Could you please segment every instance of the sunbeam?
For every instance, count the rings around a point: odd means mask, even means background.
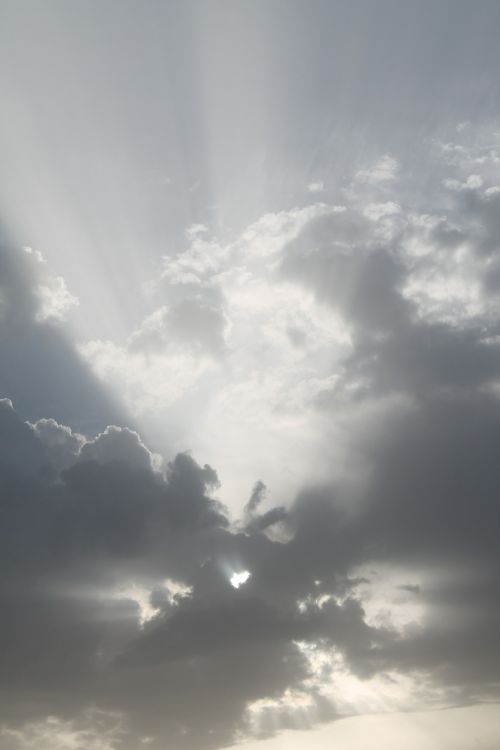
[[[500,745],[499,557],[500,323],[500,82],[500,6],[497,2],[368,0],[200,0],[76,2],[0,0],[0,599],[0,750],[217,750],[228,747],[432,750],[496,750]]]

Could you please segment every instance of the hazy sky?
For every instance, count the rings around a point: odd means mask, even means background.
[[[500,744],[500,461],[500,3],[453,0],[344,0],[58,1],[0,0],[0,596],[0,745],[3,750],[211,750],[246,743],[247,749],[315,748],[409,750],[496,750]]]

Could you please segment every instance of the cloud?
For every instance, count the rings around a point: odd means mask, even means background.
[[[2,387],[26,416],[35,421],[44,418],[50,418],[83,432],[97,432],[109,423],[121,424],[123,412],[104,385],[99,383],[82,361],[69,339],[61,321],[41,315],[43,307],[37,290],[41,279],[50,279],[50,274],[38,253],[8,245],[0,245],[0,380]]]
[[[319,193],[323,192],[325,188],[324,183],[323,181],[315,181],[317,182],[312,182],[308,184],[308,191],[312,193]]]
[[[105,464],[114,461],[126,462],[130,466],[138,468],[153,469],[156,464],[155,456],[148,450],[137,433],[127,428],[122,428],[115,426],[109,426],[93,440],[84,442],[79,451],[78,456],[81,461],[95,460]]]
[[[57,715],[57,729],[68,725],[89,703],[124,716],[124,747],[134,747],[141,737],[150,736],[152,746],[215,747],[252,728],[247,722],[247,706],[297,690],[316,706],[311,716],[335,717],[335,692],[329,695],[327,673],[320,677],[302,644],[321,653],[340,652],[350,673],[366,681],[378,672],[425,673],[448,690],[448,700],[472,699],[491,684],[498,666],[491,656],[499,613],[491,595],[498,569],[495,523],[494,456],[498,418],[493,401],[456,403],[438,396],[435,402],[376,424],[357,441],[357,460],[371,466],[368,497],[352,497],[355,512],[337,501],[335,488],[306,489],[289,510],[273,513],[293,531],[288,541],[274,542],[263,533],[269,513],[255,517],[264,486],[258,484],[250,501],[253,519],[243,534],[231,528],[226,512],[211,496],[219,483],[213,470],[179,454],[163,477],[152,471],[137,434],[110,429],[81,448],[79,460],[60,473],[47,473],[39,463],[4,463],[2,481],[10,490],[2,505],[2,565],[6,611],[1,633],[7,655],[1,668],[17,712],[4,700],[6,731],[34,732],[30,704]],[[359,579],[346,577],[360,565],[378,561],[417,569],[424,564],[448,572],[441,584],[421,582],[420,593],[427,621],[423,628],[400,635],[391,622],[372,622],[360,603]],[[112,594],[135,580],[151,591],[156,612],[144,623],[131,586],[128,600]],[[15,454],[28,456],[36,432],[20,420],[8,403],[0,415],[18,421],[20,440]],[[179,598],[157,597],[166,578],[180,581],[189,593]],[[233,573],[243,569],[252,573],[245,585],[235,590],[229,583]],[[474,496],[475,523],[471,525],[469,487],[480,476],[485,477]],[[468,614],[472,596],[482,615],[471,624]],[[24,729],[8,729],[20,712],[28,723]],[[444,604],[455,612],[444,624],[438,613]],[[481,424],[481,440],[467,428],[475,421]],[[468,568],[470,580],[451,573]],[[286,713],[276,726],[287,727]],[[485,582],[478,590],[477,575]]]
[[[355,176],[355,180],[361,183],[376,184],[391,181],[395,179],[397,175],[399,166],[397,160],[393,157],[387,154],[378,159],[372,166],[366,169],[359,170]]]
[[[231,530],[225,509],[210,495],[218,485],[217,475],[209,466],[201,467],[187,455],[176,456],[164,477],[150,469],[145,450],[134,433],[110,429],[82,446],[74,464],[61,472],[47,472],[39,462],[20,466],[6,459],[2,471],[2,513],[2,577],[6,616],[1,627],[5,648],[1,674],[10,685],[9,696],[30,722],[29,705],[33,702],[58,716],[58,729],[91,702],[128,717],[132,740],[143,731],[142,722],[153,723],[158,742],[185,742],[211,746],[232,736],[242,722],[247,702],[304,681],[309,670],[294,641],[332,636],[349,651],[358,640],[365,650],[378,635],[362,623],[362,611],[354,604],[332,606],[329,611],[312,608],[306,617],[298,611],[295,598],[304,593],[303,585],[277,605],[273,582],[269,588],[267,569],[276,550],[284,550],[286,545],[272,542],[254,526],[245,535]],[[147,622],[142,624],[136,602],[110,595],[129,581],[143,581],[153,593],[166,578],[181,581],[191,593],[163,607]],[[3,421],[15,420],[21,437],[15,454],[28,457],[38,433],[8,406],[0,414]],[[252,574],[244,588],[233,589],[229,578],[243,564]],[[151,702],[151,713],[136,707],[138,691]],[[1,707],[8,727],[14,716],[8,700]],[[170,664],[167,684],[161,677],[164,664]],[[192,715],[193,699],[204,707]],[[149,674],[147,693],[143,684],[144,669]],[[159,712],[158,699],[171,708]],[[28,621],[29,643],[24,637]]]
[[[41,322],[52,319],[61,320],[65,317],[68,311],[79,305],[79,299],[72,295],[69,291],[63,278],[59,276],[54,278],[48,283],[39,285],[37,289],[37,294],[40,300],[40,309],[36,316],[36,321]]]
[[[80,452],[86,441],[85,437],[78,433],[74,433],[69,427],[59,424],[53,419],[41,419],[31,425],[33,430],[46,452],[49,462],[58,470],[64,469],[75,463]]]
[[[98,376],[121,394],[136,419],[146,424],[156,443],[167,442],[178,450],[191,449],[198,455],[208,455],[212,463],[225,466],[224,501],[237,505],[259,475],[269,481],[289,476],[290,487],[283,487],[283,497],[298,487],[309,470],[309,456],[304,455],[304,433],[311,435],[309,454],[319,453],[306,415],[308,403],[331,376],[330,355],[348,346],[348,336],[333,310],[316,305],[313,296],[276,276],[283,249],[315,216],[343,216],[345,207],[314,204],[305,208],[266,214],[224,246],[207,232],[196,232],[184,252],[165,260],[162,277],[156,283],[150,301],[153,309],[135,329],[124,344],[97,340],[84,343],[79,350]],[[296,436],[296,447],[275,438],[277,434]],[[289,450],[295,453],[294,467],[290,469]]]
[[[384,217],[401,213],[401,207],[396,203],[392,201],[389,201],[384,203],[371,203],[367,205],[363,214],[373,221],[377,221]]]
[[[475,190],[482,187],[483,183],[483,180],[480,175],[472,174],[467,177],[466,181],[462,183],[457,180],[452,180],[454,179],[444,181],[444,186],[450,190],[459,192],[466,190]]]
[[[200,295],[182,300],[171,306],[165,306],[157,310],[143,322],[140,327],[130,336],[130,347],[132,351],[143,351],[151,353],[185,347],[195,352],[205,353],[216,357],[221,355],[225,348],[225,335],[226,321],[222,306],[205,299]]]
[[[497,487],[500,481],[496,453],[500,438],[497,239],[500,228],[495,195],[488,194],[488,167],[470,190],[446,190],[442,184],[450,169],[463,185],[470,165],[454,161],[452,166],[445,156],[422,202],[353,194],[345,210],[320,205],[267,215],[223,248],[198,228],[184,258],[175,259],[157,290],[162,299],[154,320],[177,337],[176,347],[197,345],[184,362],[199,363],[213,320],[202,316],[208,307],[226,315],[224,373],[213,368],[223,385],[207,410],[204,391],[177,375],[178,393],[193,400],[193,425],[200,430],[208,413],[212,440],[234,423],[225,441],[238,462],[247,458],[238,434],[254,423],[252,492],[237,497],[231,514],[222,502],[218,472],[182,451],[160,465],[138,431],[115,420],[91,432],[54,416],[18,413],[9,390],[0,402],[0,587],[4,615],[1,622],[0,690],[4,737],[12,743],[68,741],[115,747],[215,748],[252,735],[262,736],[300,721],[314,723],[381,704],[369,698],[383,688],[389,707],[446,705],[498,699],[499,560]],[[26,276],[13,271],[3,289],[3,341],[6,352],[19,352],[15,330],[52,343],[50,372],[60,374],[65,348],[48,323],[36,323],[37,302]],[[272,483],[254,467],[260,449],[281,472],[290,472],[307,451],[308,428],[325,451],[328,472],[313,472],[298,493],[277,504]],[[107,342],[107,364],[156,361],[158,384],[176,361],[166,335],[146,352]],[[83,729],[78,722],[90,706],[119,719],[120,735],[109,734],[94,716]],[[476,287],[476,304],[462,305],[463,262]],[[447,295],[428,283],[433,274],[454,283]],[[218,252],[207,261],[198,242],[209,242]],[[174,309],[186,311],[185,329],[169,316]],[[234,588],[230,580],[246,570],[246,584]],[[138,371],[135,384],[139,399],[146,376]],[[341,685],[357,688],[349,702]]]
[[[4,747],[8,750],[22,750],[35,747],[39,750],[113,750],[122,735],[120,717],[93,710],[89,710],[75,721],[63,721],[54,717],[49,717],[45,720],[30,722],[20,730],[16,730],[4,728],[0,733]]]
[[[253,489],[249,500],[245,506],[244,513],[250,517],[250,518],[254,516],[265,497],[266,491],[266,487],[264,483],[259,480],[255,484]]]

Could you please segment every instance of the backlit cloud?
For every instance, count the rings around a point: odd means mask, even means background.
[[[356,3],[197,3],[60,3],[19,5],[5,0],[0,39],[0,90],[5,93],[0,130],[0,750],[213,750],[239,746],[422,750],[495,750],[500,744],[499,462],[500,426],[500,85],[500,6],[444,0],[437,4],[366,0]]]

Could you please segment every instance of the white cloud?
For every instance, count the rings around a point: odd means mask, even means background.
[[[35,297],[38,303],[38,308],[35,315],[36,322],[43,323],[47,321],[61,321],[65,319],[70,311],[79,306],[80,302],[78,298],[69,291],[65,279],[59,275],[52,275],[44,257],[40,251],[25,245],[22,250],[27,261],[27,266],[35,281],[34,287]]]
[[[48,282],[39,286],[37,291],[40,302],[40,308],[36,318],[40,323],[51,319],[58,320],[63,320],[71,309],[79,306],[79,299],[70,293],[63,278],[58,276]]]
[[[220,466],[224,477],[222,496],[225,501],[244,495],[260,472],[280,486],[283,495],[299,485],[310,458],[316,467],[321,452],[312,426],[317,420],[312,404],[317,394],[332,382],[331,364],[350,343],[349,331],[333,310],[318,303],[312,293],[279,279],[277,269],[287,244],[295,239],[305,226],[319,219],[345,215],[346,207],[319,203],[297,209],[266,214],[242,232],[234,241],[223,246],[204,231],[195,230],[187,250],[173,259],[166,259],[163,275],[155,294],[173,302],[158,306],[131,335],[125,347],[109,341],[91,341],[80,348],[98,376],[121,392],[132,414],[145,425],[164,423],[169,431],[168,440],[183,450],[184,434],[189,434],[189,447],[212,464]],[[183,427],[179,433],[176,412],[181,402]],[[290,450],[296,458],[290,467]]]
[[[399,167],[397,160],[393,157],[387,154],[378,159],[372,166],[366,169],[359,170],[355,176],[356,181],[363,183],[374,184],[392,181],[396,178]]]
[[[483,186],[483,179],[480,175],[474,174],[470,174],[463,183],[455,179],[445,179],[443,183],[447,189],[454,191],[476,190]]]
[[[198,224],[193,224],[189,226],[186,230],[186,237],[191,240],[201,235],[206,234],[209,230],[205,224],[197,223]]]
[[[489,176],[487,163],[471,172],[470,164],[476,153],[454,152],[457,163],[449,164],[449,151],[439,151],[428,193],[415,202],[410,181],[403,192],[392,184],[400,168],[395,158],[387,154],[355,176],[362,189],[350,193],[348,205],[329,205],[321,202],[263,215],[231,240],[223,242],[204,225],[190,226],[186,251],[165,259],[161,278],[151,286],[149,299],[152,309],[123,345],[110,341],[88,341],[81,349],[97,374],[120,393],[146,433],[164,434],[170,445],[180,450],[188,446],[220,469],[223,480],[222,498],[226,501],[245,494],[258,476],[283,497],[292,492],[310,475],[322,476],[323,466],[335,464],[338,446],[329,453],[316,403],[323,393],[332,393],[340,381],[344,356],[352,347],[351,329],[330,304],[324,303],[297,278],[291,284],[280,276],[280,265],[298,241],[304,243],[307,270],[318,251],[327,254],[329,241],[344,256],[368,257],[373,249],[388,247],[402,270],[399,290],[413,303],[420,318],[461,326],[492,313],[494,300],[484,294],[484,278],[489,263],[476,249],[481,240],[473,218],[462,210],[460,201],[467,199],[467,191],[474,191],[487,207],[497,194]],[[361,378],[352,378],[343,392],[362,393],[368,384]],[[443,180],[454,180],[450,193],[443,191]],[[384,200],[376,200],[382,184]],[[339,289],[338,294],[349,296],[349,289]],[[182,311],[180,326],[175,311]]]
[[[397,202],[392,201],[381,203],[369,203],[366,207],[363,212],[366,217],[373,221],[377,221],[386,216],[393,216],[401,213],[401,207]]]
[[[98,377],[118,388],[125,402],[135,416],[143,415],[149,411],[155,412],[159,409],[168,407],[190,390],[204,373],[214,369],[215,365],[211,360],[188,353],[166,354],[147,354],[133,351],[109,341],[95,340],[80,346],[80,353],[89,361]]]
[[[500,187],[498,186],[494,186],[487,188],[485,191],[485,198],[490,199],[500,195]]]
[[[312,193],[319,193],[324,191],[325,187],[324,183],[321,179],[321,181],[317,181],[309,183],[308,186],[308,191]]]

